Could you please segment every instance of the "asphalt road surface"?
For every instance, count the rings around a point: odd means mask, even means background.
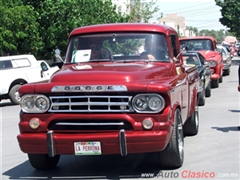
[[[206,99],[206,103],[204,107],[199,107],[200,125],[200,129],[198,135],[189,137],[185,137],[185,157],[183,166],[178,169],[163,169],[158,166],[155,154],[150,154],[128,155],[127,157],[115,156],[82,156],[66,155],[61,157],[57,167],[55,169],[46,171],[38,171],[31,167],[26,154],[22,153],[19,148],[16,136],[19,134],[18,125],[19,118],[18,114],[21,107],[11,105],[10,101],[2,101],[0,104],[0,156],[0,163],[1,180],[11,179],[18,180],[44,180],[49,179],[53,180],[82,179],[165,179],[220,179],[231,180],[240,179],[240,132],[237,128],[240,124],[239,112],[240,114],[239,95],[237,88],[238,82],[237,71],[240,61],[240,57],[234,57],[230,75],[223,78],[223,83],[220,84],[219,88],[213,89],[211,97]]]

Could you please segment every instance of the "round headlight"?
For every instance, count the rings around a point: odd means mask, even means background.
[[[141,111],[145,110],[148,106],[147,100],[144,96],[141,96],[137,97],[135,100],[134,98],[133,104],[134,108],[135,108],[140,111]]]
[[[30,110],[34,108],[34,99],[33,98],[29,96],[30,97],[23,98],[22,100],[22,104],[21,104],[24,109],[26,109]]]
[[[139,94],[134,97],[132,101],[132,107],[136,112],[141,113],[157,113],[161,111],[165,106],[165,102],[164,98],[160,95],[159,94],[151,93],[147,94],[148,93],[144,94]]]
[[[216,61],[212,61],[214,60],[210,61],[210,67],[215,67],[217,65]]]
[[[36,108],[37,108],[42,111],[44,111],[48,109],[49,105],[48,99],[41,97],[40,97],[36,99],[35,104]]]
[[[48,98],[44,95],[38,94],[26,94],[28,95],[24,95],[21,99],[21,101],[20,103],[22,111],[28,113],[43,113],[47,111],[50,106],[50,102]]]
[[[154,111],[160,111],[163,106],[163,100],[159,98],[161,97],[156,96],[154,96],[150,98],[149,101],[149,108]]]

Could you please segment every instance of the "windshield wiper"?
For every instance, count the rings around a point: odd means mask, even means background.
[[[64,65],[74,64],[78,64],[78,62],[68,62],[64,63]]]
[[[89,62],[108,62],[112,60],[110,59],[93,59],[91,60],[87,61]]]

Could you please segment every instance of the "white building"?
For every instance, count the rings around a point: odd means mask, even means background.
[[[163,17],[159,20],[159,24],[161,24],[169,26],[173,28],[178,32],[180,36],[188,37],[195,36],[195,33],[193,31],[189,30],[186,29],[185,20],[186,19],[182,16],[180,16],[175,13],[173,14],[168,14],[164,17]]]
[[[112,3],[117,6],[117,9],[120,9],[123,15],[124,14],[129,14],[130,12],[130,6],[131,0],[112,0]]]

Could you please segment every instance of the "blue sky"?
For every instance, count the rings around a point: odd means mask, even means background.
[[[217,6],[215,2],[215,0],[166,0],[155,0],[157,1],[156,5],[160,8],[159,12],[155,14],[154,15],[153,21],[163,13],[163,17],[167,14],[177,13],[177,14],[182,16],[185,17],[186,26],[192,26],[198,28],[198,30],[205,29],[213,30],[228,29],[220,23],[218,19],[222,17],[220,11],[221,7]]]

